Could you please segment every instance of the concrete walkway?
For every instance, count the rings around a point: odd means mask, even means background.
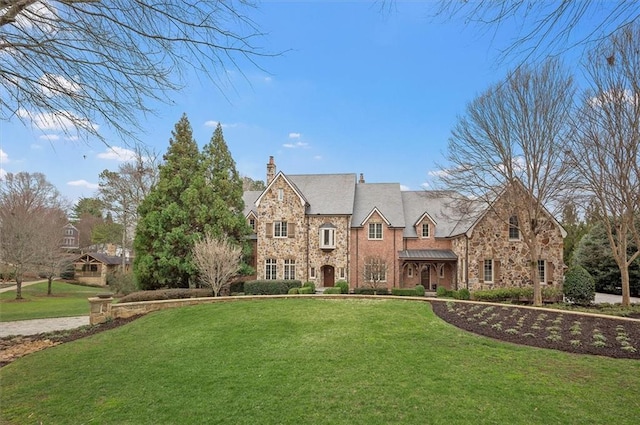
[[[613,304],[622,302],[622,295],[617,295],[601,293],[596,293],[595,298],[595,303],[597,304],[604,303],[608,303]],[[634,297],[630,297],[630,303],[635,304],[640,304],[640,298]]]
[[[89,316],[78,316],[74,317],[69,317],[27,320],[7,322],[0,323],[0,337],[4,337],[14,335],[32,335],[47,332],[77,328],[82,326],[89,325]]]

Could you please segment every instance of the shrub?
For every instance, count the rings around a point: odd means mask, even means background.
[[[231,283],[229,287],[229,291],[231,294],[236,293],[243,293],[244,291],[244,281],[235,281]]]
[[[299,294],[299,289],[301,288],[290,288],[288,292],[288,294]]]
[[[469,300],[470,298],[470,292],[468,289],[464,288],[455,291],[453,295],[455,297],[454,298],[462,300]]]
[[[66,280],[73,280],[75,277],[75,266],[73,263],[69,263],[63,267],[61,272],[60,274],[60,278]]]
[[[244,290],[245,294],[250,295],[268,295],[287,294],[290,288],[301,287],[301,281],[297,280],[256,280],[244,282]]]
[[[452,291],[447,290],[446,288],[442,286],[438,286],[436,290],[436,293],[437,297],[451,297],[452,295]]]
[[[417,285],[415,288],[416,296],[425,296],[425,287],[422,285]]]
[[[207,297],[211,297],[211,289],[206,289],[175,288],[171,289],[167,289],[151,290],[134,292],[123,297],[118,301],[121,303],[129,302],[150,301],[160,300],[179,299],[190,298]]]
[[[589,273],[587,270],[580,266],[575,266],[570,268],[565,277],[564,288],[564,294],[568,301],[580,305],[587,305],[593,302],[595,297],[595,280]]]
[[[313,294],[315,293],[315,289],[313,287],[309,286],[302,286],[304,287],[297,288],[299,294]]]
[[[343,293],[340,287],[336,286],[334,287],[330,287],[325,289],[323,293],[326,294],[339,294]]]
[[[391,290],[392,295],[397,296],[416,296],[416,292],[415,288],[392,288],[392,292]]]
[[[126,295],[130,294],[134,292],[138,289],[136,284],[134,274],[130,272],[128,273],[115,273],[107,275],[107,282],[110,290],[116,294],[122,295]]]
[[[388,289],[386,288],[375,288],[365,287],[361,287],[359,288],[355,288],[354,290],[354,294],[369,295],[388,295],[389,293]]]
[[[348,294],[349,292],[349,283],[345,281],[338,281],[334,286],[340,288],[342,294]]]
[[[316,292],[315,291],[315,283],[311,281],[307,281],[301,286],[303,287],[307,287],[312,288],[312,293]]]

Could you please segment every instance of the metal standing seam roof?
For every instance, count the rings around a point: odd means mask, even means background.
[[[458,257],[452,250],[426,249],[420,250],[408,250],[398,251],[399,259],[404,260],[418,260],[427,261],[431,260],[448,261],[457,261]]]

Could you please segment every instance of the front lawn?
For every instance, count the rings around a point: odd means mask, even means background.
[[[47,281],[22,287],[23,300],[15,300],[16,294],[14,290],[8,292],[0,293],[0,322],[45,318],[89,315],[89,305],[88,298],[105,291],[105,289],[78,285],[55,281],[52,284],[52,296],[47,296]]]
[[[162,424],[166,423],[277,424],[461,424],[636,423],[640,405],[640,362],[566,353],[503,343],[462,331],[434,316],[428,303],[387,300],[280,299],[211,304],[167,310],[151,314],[119,328],[32,354],[1,368],[0,422],[12,424],[41,423]]]

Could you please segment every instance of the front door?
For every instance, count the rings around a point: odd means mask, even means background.
[[[428,290],[430,289],[430,270],[429,266],[426,266],[421,269],[421,285]]]
[[[323,271],[323,287],[333,287],[335,282],[334,270],[333,266],[326,265],[322,267]]]

